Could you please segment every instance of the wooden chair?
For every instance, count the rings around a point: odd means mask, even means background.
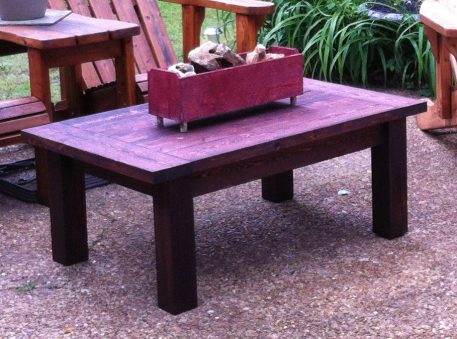
[[[141,28],[141,34],[133,38],[136,68],[137,102],[141,103],[147,101],[147,71],[154,67],[166,67],[177,62],[177,58],[160,13],[156,0],[49,0],[49,7],[55,9],[70,9],[74,12],[83,15],[106,19],[116,19],[138,24]],[[205,14],[205,7],[235,12],[236,16],[237,50],[241,52],[253,49],[256,43],[258,31],[263,24],[265,17],[274,11],[274,3],[252,0],[168,0],[182,5],[183,31],[183,50],[185,55],[193,48],[200,44],[200,33]],[[83,93],[82,109],[84,113],[93,113],[115,108],[115,87],[113,83],[115,79],[115,68],[112,60],[103,60],[90,63],[83,64],[81,68],[82,75],[78,85]],[[0,146],[20,142],[19,131],[23,129],[48,123],[53,120],[43,104],[37,98],[31,97],[17,99],[0,102]],[[23,48],[12,44],[0,51],[0,55],[5,55],[27,51]],[[72,99],[62,97],[63,101],[55,105],[54,109],[57,114],[66,110],[65,102]],[[61,72],[61,85],[64,89],[67,84],[65,72]]]
[[[420,13],[422,22],[424,23],[425,33],[431,44],[432,50],[436,60],[436,99],[434,104],[430,106],[427,112],[417,115],[416,119],[418,127],[423,130],[429,130],[453,127],[457,127],[457,92],[455,84],[457,77],[457,64],[455,60],[457,53],[457,2],[454,0],[425,0],[421,7]]]
[[[156,0],[49,0],[50,7],[56,9],[69,9],[78,14],[106,19],[117,19],[138,24],[141,28],[141,34],[133,38],[136,67],[137,103],[147,102],[147,71],[155,67],[166,67],[178,62],[176,55],[159,10]],[[236,12],[237,51],[246,51],[254,48],[257,40],[257,34],[263,23],[266,16],[274,11],[274,5],[269,2],[250,0],[165,0],[181,4],[182,8],[183,32],[183,53],[186,57],[188,52],[200,44],[200,33],[205,14],[205,8],[211,8]],[[106,99],[113,98],[114,67],[111,60],[82,65],[83,81],[81,86],[84,91],[84,109],[85,113],[99,112],[114,108],[114,102]]]

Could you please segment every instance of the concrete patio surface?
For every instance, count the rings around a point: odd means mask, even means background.
[[[295,171],[295,198],[287,203],[275,204],[261,200],[259,181],[195,198],[199,307],[175,317],[157,308],[155,273],[155,250],[153,230],[152,199],[144,195],[113,185],[87,191],[90,261],[65,268],[51,260],[48,208],[35,204],[28,204],[0,194],[0,338],[351,338],[457,338],[457,134],[428,134],[417,130],[413,117],[408,122],[409,234],[390,242],[371,233],[371,204],[370,151],[365,151],[327,161]],[[27,148],[0,149],[1,163],[18,153],[29,152]],[[349,195],[337,195],[343,189],[349,191]]]

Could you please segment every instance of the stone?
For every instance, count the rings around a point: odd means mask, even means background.
[[[284,58],[284,54],[274,53],[266,53],[266,48],[263,44],[258,44],[253,51],[247,54],[246,57],[246,63],[248,64],[252,64],[258,62],[266,61],[280,58]]]
[[[206,72],[229,67],[245,64],[244,59],[234,52],[224,44],[218,44],[210,41],[190,51],[188,57],[189,60],[195,68],[196,73]]]
[[[259,61],[262,61],[266,56],[266,49],[264,45],[260,44],[258,44],[253,51],[247,54],[246,57],[246,63],[249,64],[255,63]]]
[[[196,75],[194,67],[190,64],[182,63],[178,63],[173,65],[171,65],[167,70],[175,73],[181,78]]]

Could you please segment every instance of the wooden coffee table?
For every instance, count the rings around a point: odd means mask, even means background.
[[[164,128],[157,128],[155,117],[148,114],[148,105],[142,105],[56,123],[23,131],[24,140],[47,153],[50,176],[50,206],[53,259],[66,266],[88,259],[85,192],[83,174],[87,171],[125,186],[153,196],[156,251],[158,307],[175,314],[197,307],[197,294],[193,202],[193,197],[261,178],[263,199],[278,202],[293,198],[293,169],[367,148],[372,149],[373,231],[384,238],[392,239],[407,232],[406,118],[426,110],[426,103],[422,101],[305,79],[305,94],[299,97],[296,106],[290,106],[286,100],[248,111],[227,116],[217,121],[191,124],[189,133],[178,133],[179,126],[169,124]]]

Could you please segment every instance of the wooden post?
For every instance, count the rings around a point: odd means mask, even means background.
[[[183,55],[184,61],[188,61],[188,53],[193,49],[200,45],[200,39],[201,27],[204,20],[205,14],[205,9],[204,7],[189,5],[182,5],[182,16],[183,38]]]
[[[50,91],[50,84],[49,69],[42,51],[34,48],[28,48],[28,54],[30,78],[31,95],[34,96],[43,102],[49,115],[50,120],[51,122],[55,121],[54,117]]]
[[[55,118],[59,120],[64,118],[68,118],[74,116],[78,116],[82,115],[83,107],[83,97],[81,89],[82,87],[82,82],[81,65],[70,65],[65,67],[60,67],[62,104],[65,108],[67,115],[66,117],[59,116]]]
[[[116,95],[117,107],[124,107],[134,105],[136,102],[136,93],[135,70],[135,65],[134,52],[132,38],[131,37],[120,40],[121,48],[121,56],[115,58],[116,80]]]
[[[374,232],[384,238],[391,239],[398,237],[406,233],[408,228],[407,213],[407,178],[406,135],[406,119],[403,118],[398,120],[385,124],[385,134],[384,141],[381,145],[373,147],[371,151],[372,161],[373,229]]]
[[[81,165],[69,158],[50,152],[46,152],[49,176],[47,177],[52,178],[49,183],[49,202],[51,221],[52,248],[53,260],[64,265],[71,265],[88,259],[87,223],[86,216],[85,186],[83,169]]]
[[[158,185],[154,191],[153,197],[154,201],[154,213],[156,254],[158,302],[159,307],[172,314],[177,314],[197,307],[197,292],[195,246],[193,203],[193,199],[186,184],[182,182],[178,183],[172,182]]]
[[[47,206],[49,206],[49,183],[48,174],[49,176],[48,165],[47,152],[39,148],[35,148],[35,167],[36,171],[37,193],[37,199],[40,204]]]
[[[257,35],[266,17],[262,15],[252,16],[240,14],[236,13],[236,24],[237,46],[237,52],[247,52],[252,51],[255,47],[257,43]]]
[[[272,202],[279,203],[293,198],[294,191],[293,190],[293,171],[289,171],[281,173],[268,177],[262,178],[262,197],[267,200]]]

